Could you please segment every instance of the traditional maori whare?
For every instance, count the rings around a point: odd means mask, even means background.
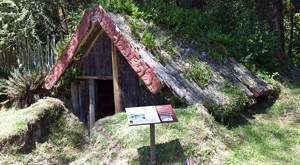
[[[86,11],[81,21],[66,48],[57,62],[48,75],[43,86],[46,89],[51,89],[58,80],[65,70],[72,59],[81,42],[83,42],[85,36],[89,32],[90,24],[95,27],[100,24],[100,25],[110,38],[134,70],[144,82],[148,88],[152,93],[157,93],[161,87],[161,83],[157,74],[153,72],[153,70],[141,57],[139,53],[135,48],[133,44],[125,37],[111,20],[108,15],[102,7],[98,5],[94,5],[90,11]]]

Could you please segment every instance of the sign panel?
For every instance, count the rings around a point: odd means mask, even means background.
[[[178,120],[171,106],[172,105],[161,105],[159,106],[151,106],[139,107],[125,108],[127,116],[128,121],[130,126],[136,125],[153,124],[163,123],[170,122],[178,122]]]
[[[178,122],[178,120],[171,106],[172,105],[162,105],[160,106],[155,106],[157,112],[162,123],[171,122]]]

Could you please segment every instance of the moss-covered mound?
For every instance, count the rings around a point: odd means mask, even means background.
[[[87,141],[84,130],[84,125],[73,114],[68,111],[60,100],[52,98],[41,99],[41,100],[27,108],[14,110],[14,109],[2,109],[0,112],[0,164],[26,164],[30,163],[55,164],[65,164],[75,159],[82,150]]]
[[[175,123],[155,124],[156,147],[156,164],[222,164],[224,161],[224,155],[229,153],[225,150],[226,146],[220,139],[218,131],[226,131],[219,124],[215,122],[211,115],[207,113],[204,107],[200,105],[190,107],[187,109],[174,109],[179,121]],[[90,147],[82,156],[74,162],[72,164],[125,164],[150,164],[150,129],[149,125],[137,126],[129,126],[126,114],[124,113],[120,113],[113,116],[107,117],[96,122],[93,132],[93,138]]]

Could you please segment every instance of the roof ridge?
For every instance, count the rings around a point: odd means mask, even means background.
[[[47,76],[43,85],[43,88],[47,89],[51,89],[54,85],[59,79],[64,72],[68,65],[71,61],[76,51],[85,41],[89,34],[88,32],[91,28],[95,27],[100,24],[100,25],[110,38],[117,48],[134,70],[144,82],[148,88],[152,93],[157,93],[161,87],[161,83],[158,75],[154,72],[152,67],[146,62],[142,59],[138,51],[134,46],[120,31],[118,27],[114,24],[112,20],[106,12],[100,5],[96,4],[91,7],[91,10],[86,11],[81,21],[77,27],[63,53]]]

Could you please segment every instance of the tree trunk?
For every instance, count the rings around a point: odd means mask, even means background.
[[[288,55],[292,60],[292,54],[293,40],[293,35],[294,31],[293,33],[294,23],[294,14],[292,10],[290,10],[290,33],[289,44],[288,51]]]
[[[293,6],[293,12],[296,13],[300,13],[300,0],[291,0],[291,2]]]
[[[192,6],[192,8],[201,9],[202,10],[205,5],[205,0],[192,0],[191,8]]]
[[[284,37],[283,18],[283,9],[282,0],[255,0],[255,2],[258,6],[257,7],[257,11],[258,19],[261,21],[266,21],[266,23],[268,23],[270,27],[270,31],[274,31],[274,33],[278,39],[278,40],[280,44],[279,55],[280,53],[281,57],[284,57]]]

